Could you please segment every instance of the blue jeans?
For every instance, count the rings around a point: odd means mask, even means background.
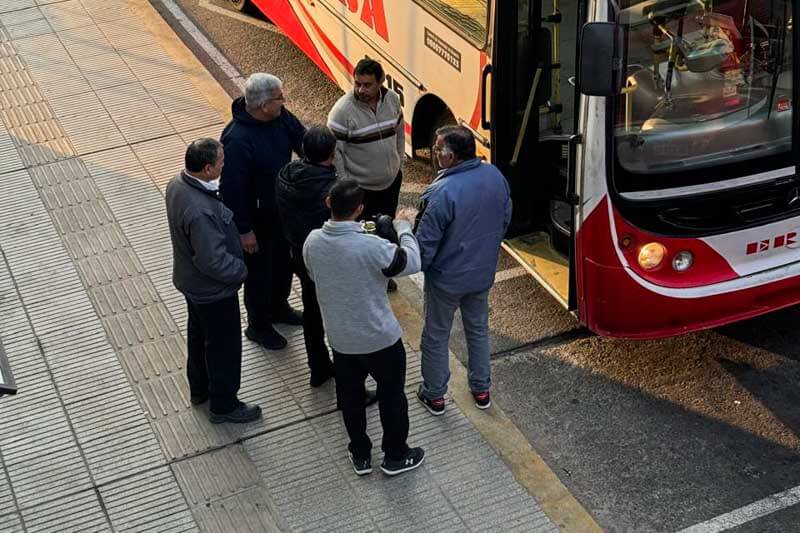
[[[453,294],[440,290],[426,280],[424,291],[424,307],[425,321],[421,341],[423,388],[423,395],[429,399],[443,398],[446,393],[450,376],[448,351],[450,334],[455,311],[460,308],[468,349],[468,380],[471,391],[475,393],[488,391],[491,385],[490,372],[488,317],[488,290],[475,293]]]

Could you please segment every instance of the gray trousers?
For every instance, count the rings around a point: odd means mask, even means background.
[[[470,390],[475,393],[488,391],[491,385],[490,374],[488,316],[488,290],[476,293],[452,294],[439,289],[426,280],[424,292],[424,307],[425,321],[421,341],[423,388],[423,395],[429,399],[443,398],[446,393],[450,376],[448,346],[455,311],[460,308],[468,349],[468,377]]]

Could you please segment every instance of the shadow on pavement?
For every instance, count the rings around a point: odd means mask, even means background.
[[[710,414],[701,414],[691,407],[693,401],[716,403],[712,390],[705,399],[697,388],[684,405],[654,395],[636,385],[636,379],[626,384],[586,368],[578,368],[554,349],[505,358],[493,364],[494,394],[506,412],[570,490],[607,531],[675,531],[728,512],[800,483],[800,452],[796,448],[776,443],[773,437],[766,437]],[[787,418],[792,397],[770,404]],[[779,379],[771,373],[760,386],[768,387],[769,379]],[[723,363],[725,369],[736,374],[737,368]],[[793,526],[785,522],[783,530],[791,530]]]

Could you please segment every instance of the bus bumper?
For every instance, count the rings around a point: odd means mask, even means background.
[[[599,335],[637,339],[648,339],[666,337],[719,326],[761,315],[800,303],[800,276],[738,291],[690,299],[670,297],[652,292],[639,284],[620,266],[608,267],[586,259],[583,266],[585,298],[582,305],[581,320],[590,329]]]

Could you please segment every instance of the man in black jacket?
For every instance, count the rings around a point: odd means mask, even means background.
[[[248,405],[238,401],[242,350],[238,291],[247,275],[237,229],[233,223],[233,214],[220,200],[217,182],[224,163],[224,153],[220,143],[212,139],[200,139],[189,145],[185,155],[185,169],[169,182],[166,192],[166,206],[173,251],[173,284],[185,296],[188,308],[187,373],[192,405],[200,405],[210,400],[210,419],[212,423],[231,422],[240,423],[254,421],[262,415],[258,405]]]
[[[303,306],[303,332],[309,367],[311,371],[310,386],[319,387],[335,374],[324,338],[325,334],[314,282],[309,278],[302,256],[302,247],[309,233],[314,229],[321,228],[331,214],[324,201],[336,179],[336,172],[333,163],[337,139],[327,127],[312,127],[307,132],[303,141],[304,159],[292,161],[280,171],[276,184],[276,202],[286,238],[289,243],[293,267],[301,282]]]
[[[276,184],[276,204],[290,249],[293,267],[300,280],[304,310],[303,315],[304,340],[311,374],[310,383],[311,387],[320,387],[335,374],[329,351],[325,342],[324,326],[317,298],[315,283],[311,280],[303,260],[302,249],[306,239],[312,230],[321,228],[330,217],[330,210],[325,200],[337,177],[334,165],[336,137],[327,127],[312,127],[306,133],[303,140],[303,150],[305,157],[301,160],[292,161],[280,171]],[[376,393],[368,388],[365,392],[365,405],[371,405],[377,401]]]
[[[248,317],[248,325],[244,335],[270,349],[286,348],[287,342],[273,327],[272,323],[302,324],[302,315],[288,305],[292,275],[288,247],[277,215],[274,196],[276,178],[279,170],[291,160],[292,152],[302,156],[302,141],[305,129],[296,117],[285,108],[282,84],[278,77],[257,72],[247,79],[244,96],[233,101],[232,108],[233,119],[225,128],[220,137],[225,149],[226,163],[222,174],[221,189],[225,203],[233,211],[249,273],[244,285],[244,296]]]

